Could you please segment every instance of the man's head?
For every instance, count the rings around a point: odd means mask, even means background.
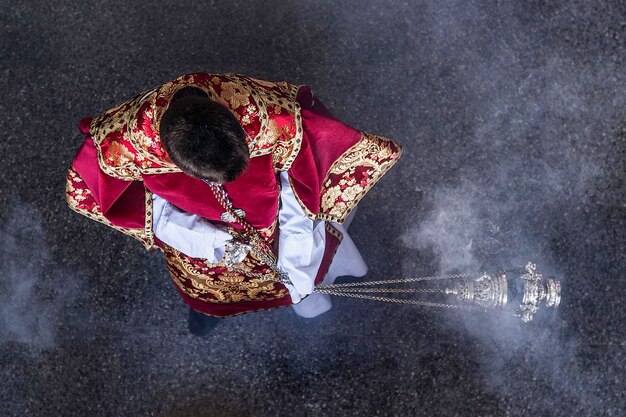
[[[174,96],[169,107],[162,116],[159,129],[161,140],[172,161],[184,172],[196,178],[223,183],[232,181],[244,172],[249,160],[249,153],[244,131],[236,118],[228,109],[211,99],[201,90],[193,88],[188,91],[181,91]]]

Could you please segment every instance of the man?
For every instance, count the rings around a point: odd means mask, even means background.
[[[147,249],[161,249],[176,288],[190,308],[190,328],[194,334],[202,334],[216,323],[206,316],[223,317],[295,304],[299,315],[312,317],[330,308],[330,302],[319,294],[312,294],[315,286],[341,275],[362,276],[367,270],[346,231],[353,210],[364,195],[398,159],[401,153],[401,147],[391,140],[356,130],[336,120],[306,86],[269,82],[237,74],[187,74],[154,89],[142,93],[92,119],[82,119],[80,129],[87,135],[69,170],[67,180],[67,201],[73,210],[141,240]]]

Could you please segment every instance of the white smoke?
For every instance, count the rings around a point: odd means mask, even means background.
[[[57,328],[65,308],[71,305],[77,295],[78,283],[64,268],[56,263],[47,246],[40,213],[32,206],[21,203],[15,203],[10,207],[0,230],[0,344],[17,343],[30,347],[32,353],[55,346],[57,339]]]
[[[528,65],[523,60],[529,43],[542,47],[531,33],[519,31],[521,38],[500,39],[487,53],[479,47],[486,41],[479,36],[469,36],[468,21],[477,24],[487,15],[474,6],[458,3],[459,9],[450,15],[448,7],[431,4],[433,40],[442,49],[456,52],[445,56],[445,61],[463,68],[458,81],[468,93],[469,111],[476,116],[463,139],[465,146],[443,149],[445,161],[459,169],[440,167],[441,175],[449,174],[444,184],[425,191],[425,214],[417,225],[406,232],[402,239],[406,248],[433,255],[441,273],[520,268],[528,261],[536,261],[540,272],[559,275],[563,285],[562,310],[567,308],[569,294],[576,289],[568,287],[569,277],[563,275],[562,253],[553,250],[550,240],[560,239],[555,223],[572,227],[582,221],[576,209],[600,198],[622,198],[608,192],[597,197],[597,190],[615,183],[614,174],[607,173],[607,161],[615,160],[615,130],[624,117],[626,80],[608,64],[598,60],[579,62],[560,54],[548,55],[541,65]],[[571,324],[562,318],[558,310],[536,317],[536,322],[526,325],[516,318],[502,314],[484,315],[457,315],[449,320],[450,328],[474,338],[483,381],[486,387],[509,401],[523,414],[554,414],[562,405],[583,415],[610,414],[597,393],[601,391],[602,369],[584,367],[581,363],[581,336],[570,331]],[[531,398],[527,397],[529,386],[546,388]],[[413,265],[407,262],[404,275],[414,275]]]

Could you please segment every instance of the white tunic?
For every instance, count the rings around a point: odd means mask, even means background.
[[[312,318],[329,310],[332,305],[329,296],[313,292],[314,288],[314,281],[321,263],[325,247],[325,226],[323,221],[312,221],[305,214],[295,197],[286,172],[281,172],[280,177],[282,188],[279,215],[279,237],[278,266],[288,274],[293,285],[286,285],[294,303],[293,307],[297,314],[303,317]],[[204,258],[213,263],[218,262],[224,254],[224,246],[232,237],[223,226],[215,224],[201,217],[184,211],[153,193],[153,232],[163,242],[192,257]],[[356,246],[347,233],[347,228],[354,214],[354,210],[342,226],[332,221],[332,225],[342,233],[343,238],[322,284],[332,284],[337,277],[348,275],[358,277],[367,274],[367,268]]]

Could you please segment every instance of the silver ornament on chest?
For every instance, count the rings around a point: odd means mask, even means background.
[[[234,215],[230,212],[228,211],[223,212],[220,217],[223,222],[231,223],[236,221],[238,219],[234,216],[237,216],[239,218],[245,218],[246,214],[246,213],[243,209],[235,208],[234,210],[233,208]]]

